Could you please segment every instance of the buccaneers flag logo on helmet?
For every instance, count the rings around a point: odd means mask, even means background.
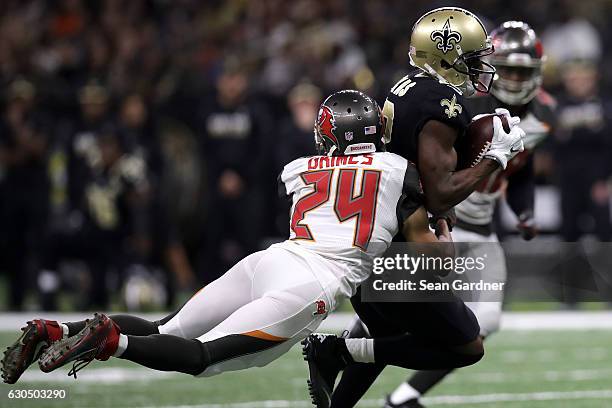
[[[332,110],[328,106],[323,105],[319,111],[317,122],[319,130],[322,135],[326,137],[333,143],[337,145],[338,141],[336,137],[333,132],[336,128],[335,121]]]

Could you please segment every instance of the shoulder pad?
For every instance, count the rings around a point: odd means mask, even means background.
[[[459,129],[465,129],[470,122],[472,116],[469,111],[469,107],[466,99],[458,92],[451,87],[435,82],[437,86],[432,86],[422,100],[422,110],[424,115]]]

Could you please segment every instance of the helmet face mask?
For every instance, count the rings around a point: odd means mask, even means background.
[[[452,68],[468,77],[469,82],[474,91],[485,93],[489,92],[497,69],[492,65],[484,60],[482,59],[492,54],[494,50],[492,46],[485,49],[463,54],[458,58],[452,66]]]
[[[482,22],[475,15],[468,11],[457,7],[445,7],[430,11],[421,17],[415,24],[412,31],[410,50],[410,58],[411,64],[439,80],[454,86],[468,97],[476,91],[485,92],[489,91],[495,70],[493,66],[482,59],[493,53],[493,47]]]
[[[342,90],[332,94],[321,104],[314,127],[314,137],[316,150],[319,155],[333,156],[372,153],[378,151],[385,151],[385,146],[382,136],[384,132],[384,123],[382,113],[376,101],[364,93],[354,90]]]
[[[497,74],[494,81],[494,85],[492,92],[496,98],[505,103],[512,106],[518,106],[526,104],[537,94],[542,82],[542,77],[540,68],[507,66],[498,65]]]
[[[537,94],[542,83],[542,66],[544,57],[541,44],[534,31],[526,23],[515,21],[509,21],[504,23],[492,32],[492,36],[496,49],[490,61],[498,70],[490,92],[500,101],[511,106],[520,106],[529,103]]]

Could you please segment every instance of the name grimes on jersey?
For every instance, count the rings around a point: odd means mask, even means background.
[[[319,156],[311,157],[308,161],[308,170],[314,170],[345,165],[371,165],[373,162],[373,158],[372,154],[357,155],[345,156]]]

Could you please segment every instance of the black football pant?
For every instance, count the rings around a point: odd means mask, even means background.
[[[407,368],[420,369],[434,369],[458,367],[473,364],[483,356],[453,352],[454,347],[465,345],[477,339],[481,331],[476,318],[469,308],[459,299],[447,302],[407,302],[403,303],[391,302],[362,302],[360,291],[350,300],[356,312],[369,331],[371,337],[375,338],[374,348],[376,364],[351,364],[344,371],[341,379],[332,396],[332,408],[354,407],[385,367],[389,364]],[[358,327],[353,327],[350,337],[364,337],[365,332]]]

